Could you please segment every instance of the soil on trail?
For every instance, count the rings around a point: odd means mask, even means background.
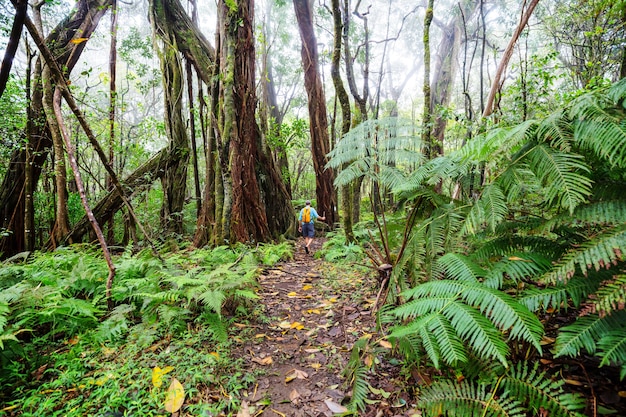
[[[260,320],[253,324],[254,333],[242,347],[241,355],[245,358],[249,372],[257,374],[256,383],[242,399],[242,408],[237,416],[255,415],[262,411],[263,416],[286,416],[290,417],[307,416],[331,416],[337,412],[346,411],[341,404],[348,400],[350,393],[341,374],[350,356],[354,342],[363,336],[376,334],[375,315],[370,312],[376,297],[377,283],[375,277],[343,276],[324,270],[324,261],[315,258],[315,252],[321,248],[323,239],[315,239],[309,255],[305,253],[302,241],[298,242],[293,260],[263,271],[260,280],[259,303],[265,306],[265,323]],[[391,403],[383,398],[376,402],[377,416],[407,415],[379,411],[391,408]],[[386,392],[393,392],[393,379],[389,374],[382,381],[370,382],[375,386],[382,383],[381,389]]]

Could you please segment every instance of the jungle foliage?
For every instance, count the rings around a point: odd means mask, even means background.
[[[392,190],[405,216],[380,216],[374,221],[380,233],[370,247],[375,263],[392,262],[394,267],[388,290],[387,306],[379,313],[391,339],[409,366],[428,367],[451,371],[453,380],[442,379],[420,393],[420,403],[426,416],[455,415],[524,416],[543,408],[552,416],[581,415],[581,399],[563,392],[562,383],[527,362],[544,357],[577,357],[583,354],[596,355],[599,366],[618,367],[622,380],[626,378],[626,281],[625,277],[626,213],[626,79],[612,85],[586,92],[545,118],[487,131],[456,151],[421,164],[413,171],[397,156],[409,152],[418,153],[414,145],[398,149],[394,143],[386,149],[365,144],[360,147],[337,145],[335,164],[354,161],[337,179],[339,183],[365,174],[381,184],[382,189]],[[546,336],[546,328],[555,317],[571,317],[571,321],[558,328],[554,344]],[[345,144],[357,142],[356,131],[348,135]],[[481,170],[487,181],[480,185]]]

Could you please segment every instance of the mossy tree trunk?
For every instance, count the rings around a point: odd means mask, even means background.
[[[161,64],[165,105],[164,115],[166,131],[169,141],[169,153],[177,155],[165,170],[161,179],[163,187],[163,201],[161,211],[162,228],[166,233],[182,235],[183,231],[183,212],[187,187],[187,168],[190,152],[189,139],[183,115],[182,99],[184,95],[183,70],[176,37],[165,16],[165,8],[163,0],[152,0],[150,4],[150,17],[155,31],[162,40],[162,48],[159,54]]]

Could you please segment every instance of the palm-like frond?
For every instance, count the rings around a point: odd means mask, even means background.
[[[561,283],[553,286],[543,287],[533,287],[526,289],[518,300],[532,311],[536,312],[550,308],[557,310],[562,308],[567,309],[569,300],[571,300],[575,306],[579,306],[583,299],[597,290],[600,284],[600,280],[581,277],[574,277],[566,284]]]
[[[570,393],[566,393],[563,389],[564,382],[562,379],[555,381],[551,380],[544,372],[538,372],[538,365],[536,364],[531,368],[527,363],[521,362],[504,375],[501,388],[506,392],[507,396],[520,400],[525,405],[526,409],[536,414],[542,409],[551,416],[576,417],[583,416],[576,411],[584,409],[586,405],[585,399],[577,395]]]
[[[626,223],[624,225],[609,229],[602,232],[586,241],[582,244],[570,250],[560,261],[558,266],[544,276],[542,281],[552,283],[561,282],[565,282],[575,275],[577,266],[583,275],[587,275],[588,271],[592,269],[598,271],[601,269],[610,267],[614,263],[621,261],[624,253],[626,253]]]
[[[458,354],[449,351],[457,347],[443,339],[448,336],[447,327],[437,332],[432,322],[423,320],[423,316],[431,314],[439,314],[447,320],[460,339],[467,343],[480,357],[500,360],[503,364],[507,364],[508,347],[504,341],[503,332],[508,332],[510,338],[523,340],[532,344],[537,350],[541,350],[540,341],[543,331],[541,323],[530,311],[510,296],[495,289],[488,288],[477,282],[442,280],[427,282],[405,292],[405,296],[414,300],[395,309],[394,314],[404,320],[410,318],[414,321],[405,326],[398,326],[392,332],[393,337],[402,337],[408,333],[415,332],[419,333],[425,327],[435,335],[442,358],[459,358]],[[437,318],[439,323],[447,323],[437,316],[428,316],[432,319]]]
[[[581,173],[589,173],[589,168],[582,156],[569,152],[563,152],[555,149],[544,143],[538,143],[531,147],[526,153],[527,164],[544,187],[546,201],[548,205],[555,203],[559,207],[567,209],[571,214],[578,205],[586,201],[591,192],[591,182],[589,178]]]
[[[598,341],[598,355],[602,360],[600,364],[601,366],[606,365],[619,365],[623,366],[626,365],[626,326],[612,330]]]
[[[509,209],[506,202],[506,198],[500,187],[495,184],[491,184],[485,187],[479,199],[474,203],[465,220],[463,234],[473,234],[480,230],[486,225],[489,230],[494,231],[497,226],[505,217],[508,213]]]
[[[475,417],[479,416],[500,417],[522,417],[526,415],[525,411],[518,401],[502,396],[496,396],[489,390],[490,386],[483,384],[475,384],[469,381],[463,381],[459,383],[446,380],[442,380],[423,389],[420,394],[418,404],[426,416]]]
[[[590,354],[595,354],[597,342],[614,330],[623,328],[623,324],[626,320],[626,311],[620,310],[609,316],[601,317],[598,315],[587,315],[579,318],[573,323],[561,329],[555,344],[555,350],[556,356],[578,356],[583,348]]]
[[[626,309],[626,275],[622,274],[614,277],[609,281],[604,282],[602,286],[589,302],[589,310],[593,313],[597,314],[602,317],[615,311]]]

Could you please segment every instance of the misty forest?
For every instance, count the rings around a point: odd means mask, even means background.
[[[214,0],[4,0],[0,9],[0,417],[17,416],[365,416],[369,417],[424,416],[626,416],[626,0]],[[308,202],[314,209],[312,242],[301,233]]]

